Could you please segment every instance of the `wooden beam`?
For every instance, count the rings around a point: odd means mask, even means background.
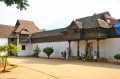
[[[87,47],[88,41],[89,40],[86,40],[86,45],[85,50],[86,56],[88,53]]]
[[[99,39],[97,39],[97,58],[101,57],[99,55]]]
[[[77,41],[77,56],[78,58],[80,53],[79,50],[79,41]]]
[[[69,51],[69,56],[71,56],[71,41],[69,39],[68,43],[69,41],[69,48],[68,53]]]

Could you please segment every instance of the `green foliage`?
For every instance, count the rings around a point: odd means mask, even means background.
[[[6,52],[7,50],[7,46],[5,44],[4,46],[0,46],[0,52]]]
[[[33,51],[33,56],[38,57],[39,53],[41,52],[40,47],[39,49],[38,44],[35,49]]]
[[[16,8],[22,10],[24,9],[25,11],[27,9],[26,6],[30,6],[29,5],[27,0],[0,0],[0,2],[4,2],[7,6],[10,6],[16,4],[17,5]]]
[[[42,29],[42,31],[46,31],[46,29]]]
[[[13,53],[14,54],[20,51],[20,49],[14,44],[11,43],[7,45],[7,49],[8,53]]]
[[[48,58],[49,58],[49,57],[54,51],[53,47],[47,47],[43,49],[43,52],[47,54]]]
[[[6,57],[4,60],[4,67],[3,72],[5,72],[6,65],[7,61],[8,53],[16,53],[20,51],[18,47],[14,44],[11,44],[10,42],[10,44],[2,46],[0,46],[0,52],[4,53],[5,51],[6,55],[2,57]]]
[[[8,53],[13,53],[14,54],[20,51],[20,49],[14,44],[10,43],[10,44],[2,46],[0,46],[0,51],[1,53],[4,52],[2,53],[6,52],[8,56]]]
[[[120,54],[118,54],[113,57],[116,59],[120,59]]]

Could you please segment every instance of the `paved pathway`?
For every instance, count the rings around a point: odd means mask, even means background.
[[[23,57],[20,57],[16,58],[10,58],[8,59],[10,63],[18,64],[19,66],[16,68],[12,70],[9,71],[12,71],[7,73],[1,74],[0,75],[0,79],[120,79],[120,64],[111,63],[91,62],[82,62],[78,60],[78,61],[67,60],[55,59],[47,59],[39,58]]]

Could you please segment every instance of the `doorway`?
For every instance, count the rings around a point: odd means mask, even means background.
[[[92,42],[88,42],[87,45],[86,49],[87,47],[86,52],[88,54],[92,54],[93,48],[93,43]]]

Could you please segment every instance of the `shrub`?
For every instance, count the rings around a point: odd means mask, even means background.
[[[120,59],[120,54],[118,54],[113,57],[116,59]]]
[[[47,54],[48,58],[49,58],[49,57],[54,51],[53,47],[47,47],[43,49],[43,52]]]
[[[33,55],[34,57],[38,57],[38,56],[41,51],[39,47],[38,48],[38,44],[35,49],[33,51]]]

